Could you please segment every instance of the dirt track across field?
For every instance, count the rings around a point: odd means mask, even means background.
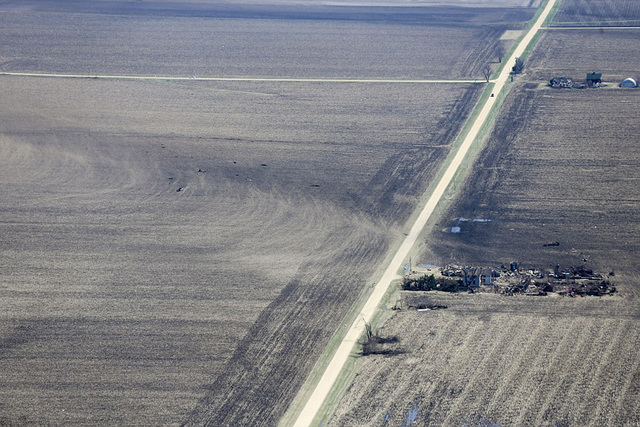
[[[285,82],[318,83],[409,83],[413,84],[434,83],[484,83],[484,81],[477,79],[371,79],[343,79],[321,78],[295,78],[273,77],[203,77],[191,76],[187,77],[173,76],[146,76],[124,75],[95,75],[73,74],[34,73],[16,72],[0,72],[0,75],[28,77],[59,78],[102,79],[129,80],[153,80],[188,81],[209,81],[232,82],[275,82],[280,83]]]
[[[564,27],[560,26],[548,26],[540,28],[543,30],[597,30],[599,31],[604,30],[608,31],[627,30],[638,30],[640,27],[638,26],[568,26]]]
[[[464,140],[458,151],[412,226],[410,231],[362,308],[359,315],[348,330],[336,352],[296,420],[295,426],[310,426],[331,390],[352,352],[353,347],[365,331],[365,325],[371,321],[379,305],[391,282],[399,277],[398,272],[404,264],[405,260],[418,238],[423,228],[429,219],[466,156],[469,149],[487,120],[496,102],[509,78],[510,68],[505,66],[495,82],[494,95],[484,99],[480,112]],[[506,64],[515,63],[515,59],[522,55],[542,26],[557,0],[550,0],[544,7],[542,12],[515,49]]]

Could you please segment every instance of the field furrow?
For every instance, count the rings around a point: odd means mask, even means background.
[[[640,25],[640,6],[636,0],[566,0],[561,3],[560,8],[553,21],[553,25],[562,26],[622,26],[629,25],[636,26]]]

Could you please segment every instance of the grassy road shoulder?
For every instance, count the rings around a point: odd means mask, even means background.
[[[362,321],[356,318],[343,339],[317,384],[310,395],[308,390],[313,386],[308,381],[300,394],[310,396],[296,420],[296,425],[315,425],[328,419],[344,390],[349,377],[353,377],[354,373],[350,372],[357,364],[348,362],[353,355],[356,343],[361,337],[365,324],[376,318],[380,303],[389,292],[389,283],[408,255],[412,252],[419,239],[424,237],[426,225],[433,217],[437,217],[436,208],[447,193],[451,195],[451,187],[464,177],[464,169],[468,171],[471,157],[479,152],[479,147],[492,127],[502,102],[496,101],[505,97],[511,86],[508,82],[509,74],[503,70],[493,92],[488,97],[486,92],[478,102],[468,122],[470,126],[462,129],[469,129],[458,149],[453,149],[437,175],[443,178],[432,181],[438,184],[430,187],[425,197],[424,207],[416,211],[409,223],[411,230],[388,266],[382,278],[374,288],[362,309]],[[549,0],[541,10],[535,21],[512,54],[508,62],[515,61],[516,52],[523,52],[531,45],[535,43],[534,35],[538,32],[542,23],[555,3],[555,0]],[[297,404],[295,410],[291,408],[281,425],[288,425],[301,405]]]

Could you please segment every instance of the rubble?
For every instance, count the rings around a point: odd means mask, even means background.
[[[524,269],[515,262],[511,262],[508,266],[503,265],[498,268],[488,268],[484,267],[448,265],[441,268],[429,269],[430,274],[413,271],[405,275],[402,286],[404,290],[417,291],[474,292],[490,292],[511,296],[516,295],[539,296],[546,296],[552,294],[571,297],[582,296],[601,296],[614,294],[617,290],[610,281],[611,273],[605,276],[581,265],[562,268],[557,264],[553,270],[544,271],[536,269]]]

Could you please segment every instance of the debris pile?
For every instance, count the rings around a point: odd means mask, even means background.
[[[592,88],[596,88],[601,87],[603,82],[601,73],[594,72],[592,73],[587,73],[585,81],[580,83],[574,82],[572,78],[563,76],[553,77],[549,82],[549,86],[553,88],[575,88],[579,89]]]
[[[614,294],[617,290],[608,279],[614,274],[609,272],[609,278],[581,265],[562,268],[557,264],[553,270],[523,269],[516,262],[512,262],[507,266],[503,265],[499,268],[467,267],[448,265],[442,268],[429,269],[430,274],[422,273],[413,271],[404,276],[402,289],[412,291],[477,292],[491,292],[510,296],[514,295],[545,296],[553,293],[562,296],[601,296]]]
[[[549,85],[554,88],[572,88],[573,86],[573,82],[571,78],[567,77],[555,77],[550,80],[550,81]]]

